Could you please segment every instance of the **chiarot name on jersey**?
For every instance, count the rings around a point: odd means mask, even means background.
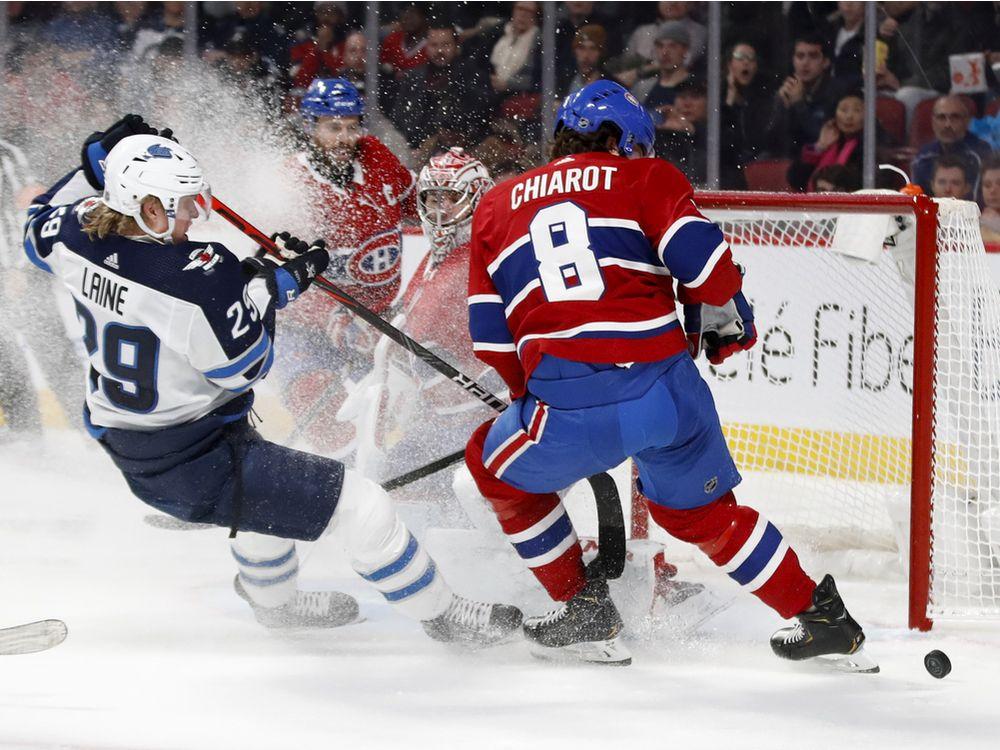
[[[613,175],[618,171],[618,167],[593,165],[582,168],[577,167],[531,176],[514,186],[511,191],[511,209],[515,210],[521,205],[535,199],[548,197],[556,194],[611,189]]]
[[[81,287],[81,291],[84,297],[122,316],[122,308],[129,288],[124,285],[111,280],[94,271],[88,271],[85,267]]]

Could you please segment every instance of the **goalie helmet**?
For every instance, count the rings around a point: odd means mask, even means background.
[[[190,152],[172,140],[155,135],[135,135],[124,138],[112,148],[105,161],[105,186],[101,202],[115,211],[133,218],[146,234],[159,239],[168,239],[173,232],[177,212],[184,198],[200,199],[202,206],[195,205],[201,217],[207,217],[211,206],[211,190],[198,163]],[[168,224],[166,231],[156,232],[147,225],[142,216],[142,202],[148,195],[158,198],[166,213]]]
[[[483,195],[493,186],[493,182],[485,166],[480,161],[465,153],[462,148],[452,147],[445,153],[432,157],[420,172],[417,183],[417,210],[425,231],[430,239],[433,251],[440,254],[446,253],[457,244],[458,235],[469,227],[473,213]]]

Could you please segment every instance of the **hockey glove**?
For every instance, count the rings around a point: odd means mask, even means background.
[[[753,309],[741,291],[723,306],[719,307],[703,304],[688,304],[684,306],[684,326],[687,334],[691,356],[696,359],[703,349],[712,364],[718,365],[734,353],[750,349],[756,342],[757,336],[754,322]]]
[[[295,299],[307,290],[315,278],[327,268],[330,257],[323,240],[316,240],[310,245],[285,233],[277,236],[276,243],[285,262],[280,265],[269,259],[253,256],[244,260],[241,267],[252,276],[263,278],[272,297],[276,301],[276,309],[282,309],[289,302]]]
[[[84,173],[91,186],[98,190],[102,190],[104,186],[104,163],[108,154],[117,143],[126,137],[134,135],[161,135],[174,141],[172,130],[166,129],[161,133],[145,122],[141,115],[128,114],[103,132],[93,132],[84,143],[81,155],[81,162]]]

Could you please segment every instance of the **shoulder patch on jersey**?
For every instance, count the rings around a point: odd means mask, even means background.
[[[214,249],[210,243],[202,247],[194,247],[187,256],[190,262],[185,265],[182,269],[184,271],[199,269],[206,273],[210,273],[214,267],[224,260],[223,256]]]

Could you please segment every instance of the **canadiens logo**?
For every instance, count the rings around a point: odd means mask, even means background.
[[[348,276],[359,284],[374,286],[382,285],[390,282],[399,275],[401,236],[399,229],[372,236],[348,257],[346,268]]]
[[[209,244],[202,248],[195,248],[188,256],[190,262],[181,269],[185,271],[201,268],[205,273],[209,272],[217,265],[223,261],[223,257]]]

